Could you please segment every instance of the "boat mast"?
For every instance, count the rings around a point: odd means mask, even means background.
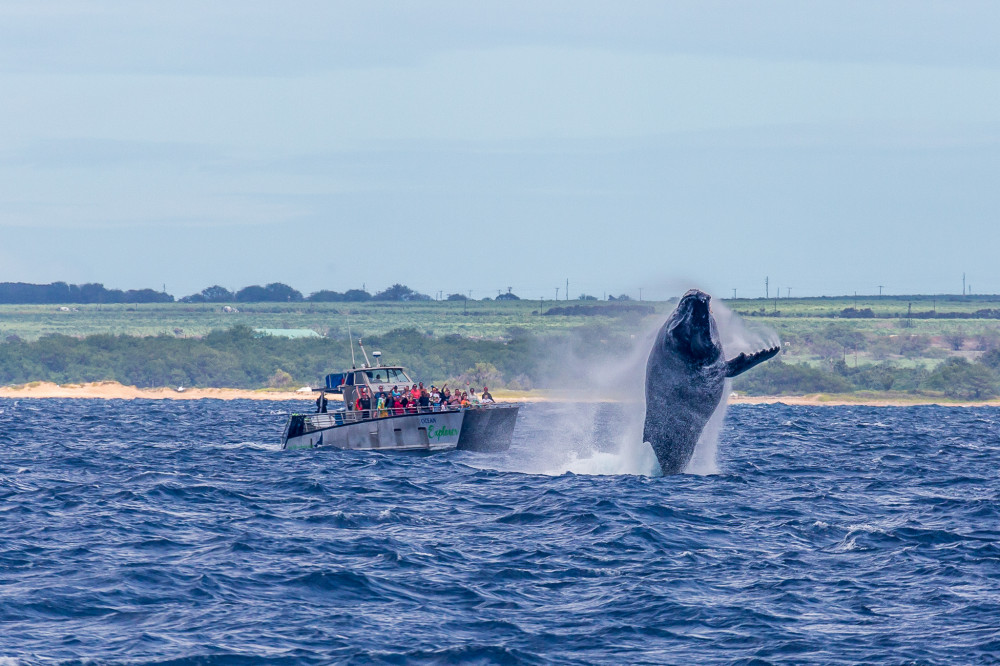
[[[352,369],[356,367],[355,357],[354,353],[353,344],[353,338],[350,327],[350,322],[348,317],[347,322],[349,337],[350,348],[352,359]]]

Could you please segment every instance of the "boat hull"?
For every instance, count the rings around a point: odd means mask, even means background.
[[[519,407],[517,404],[504,404],[485,407],[476,407],[466,410],[457,448],[463,450],[486,452],[498,452],[508,450],[511,444]]]
[[[412,414],[365,420],[356,419],[355,412],[334,412],[327,414],[292,414],[282,439],[282,448],[291,449],[326,447],[330,446],[352,450],[439,451],[455,449],[458,445],[465,411],[451,411],[419,414]]]
[[[405,450],[438,451],[457,449],[485,452],[505,451],[510,447],[519,407],[515,404],[477,406],[462,410],[429,412],[363,420],[358,412],[340,411],[318,414],[293,414],[288,421],[282,439],[282,448],[289,449],[328,447],[356,450]]]

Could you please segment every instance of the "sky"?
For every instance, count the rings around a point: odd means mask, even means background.
[[[140,2],[0,0],[0,281],[102,283],[113,289],[164,288],[178,298],[217,284],[230,289],[282,281],[307,294],[321,289],[378,291],[398,282],[427,294],[466,293],[477,299],[508,290],[527,298],[589,294],[664,299],[696,286],[723,297],[745,297],[793,295],[961,293],[963,273],[972,292],[1000,294],[1000,39],[1000,4],[994,2],[820,1],[724,2],[451,1],[395,2]]]

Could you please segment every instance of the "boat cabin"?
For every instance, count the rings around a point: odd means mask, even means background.
[[[358,387],[365,387],[369,396],[373,396],[381,385],[387,390],[397,385],[408,390],[414,383],[410,378],[402,366],[378,366],[356,369],[345,372],[328,374],[325,378],[325,392],[340,393],[344,396],[344,402],[348,409],[352,409],[357,397]]]

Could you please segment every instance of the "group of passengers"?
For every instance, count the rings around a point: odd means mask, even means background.
[[[378,390],[371,394],[365,386],[358,386],[353,409],[361,413],[363,418],[381,418],[400,415],[456,410],[495,402],[487,387],[483,388],[481,395],[477,395],[477,389],[471,388],[463,391],[457,390],[453,391],[444,384],[440,389],[433,385],[426,389],[422,381],[409,387],[394,385],[388,390],[384,385],[378,385]]]

